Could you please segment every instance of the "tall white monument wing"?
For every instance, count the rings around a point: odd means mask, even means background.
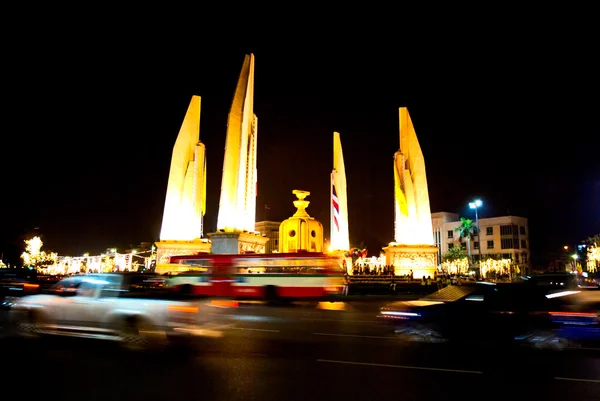
[[[400,129],[400,150],[394,155],[395,204],[395,243],[410,245],[433,245],[434,243],[430,208],[424,158],[410,116],[406,107],[401,107],[399,111]]]
[[[217,224],[217,230],[226,232],[245,231],[253,232],[255,227],[257,173],[257,119],[253,112],[254,72],[254,55],[246,55],[235,92],[228,119],[220,200]]]
[[[206,185],[205,168],[206,164],[205,155],[205,146],[199,141],[200,123],[200,96],[193,96],[189,105],[173,149],[160,236],[160,240],[193,240],[203,236],[202,222],[205,211],[205,193]]]
[[[339,132],[334,132],[333,151],[333,169],[331,175],[331,215],[330,238],[330,250],[349,250],[349,234],[348,213],[346,176],[340,136]]]

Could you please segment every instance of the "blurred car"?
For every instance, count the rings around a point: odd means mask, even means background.
[[[563,289],[576,289],[580,283],[580,279],[577,275],[568,273],[547,273],[545,274],[533,275],[522,277],[522,280],[527,283],[527,284],[545,288],[549,291]]]
[[[213,336],[221,334],[206,327],[210,320],[205,308],[194,300],[186,299],[177,292],[170,291],[166,278],[152,274],[132,273],[109,273],[77,275],[59,281],[46,293],[21,297],[10,310],[10,319],[14,326],[17,335],[24,337],[39,337],[43,335],[52,335],[90,338],[119,341],[124,347],[131,349],[145,349],[177,342],[185,341],[198,336]]]
[[[550,289],[528,283],[497,283],[479,282],[474,284],[459,286],[450,286],[415,301],[402,301],[391,303],[380,309],[379,317],[391,324],[399,337],[408,341],[431,342],[464,341],[471,343],[515,344],[520,343],[542,348],[552,348],[561,349],[579,345],[583,341],[594,341],[600,338],[599,304],[593,301],[594,297],[590,295],[587,303],[576,296],[587,292],[579,290]]]
[[[40,286],[42,292],[48,289],[61,280],[69,276],[60,275],[56,275],[40,274],[38,276],[38,282]]]
[[[557,342],[562,342],[574,347],[586,346],[593,347],[600,347],[600,291],[587,291],[581,289],[577,290],[571,290],[546,293],[550,307],[546,314],[547,318],[552,321],[551,330],[538,330],[515,339],[543,348]]]
[[[3,307],[9,307],[15,302],[18,297],[39,293],[41,288],[39,282],[37,274],[34,269],[24,268],[8,268],[6,269],[0,269],[0,301]]]

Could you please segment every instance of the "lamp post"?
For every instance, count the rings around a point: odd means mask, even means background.
[[[483,202],[479,199],[477,199],[469,203],[470,208],[475,210],[476,224],[477,230],[477,234],[479,246],[478,245],[479,260],[479,264],[481,267],[481,257],[482,259],[481,250],[481,245],[482,247],[481,240],[480,229],[478,215],[478,208],[482,206]]]

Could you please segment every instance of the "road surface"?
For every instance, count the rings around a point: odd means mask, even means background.
[[[375,318],[379,303],[354,301],[346,304],[308,304],[284,307],[270,307],[252,304],[231,305],[218,303],[213,305],[233,326],[220,338],[202,340],[197,351],[135,354],[123,351],[114,344],[91,340],[57,339],[26,341],[5,337],[0,342],[5,383],[11,383],[2,390],[30,399],[41,397],[64,400],[205,400],[225,401],[416,400],[595,400],[600,400],[600,350],[590,349],[551,352],[509,351],[474,345],[453,346],[409,343],[398,340],[389,329]]]

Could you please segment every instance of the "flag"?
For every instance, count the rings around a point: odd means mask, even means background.
[[[333,216],[333,220],[338,232],[340,231],[339,222],[339,203],[335,187],[335,184],[332,183],[332,204]]]

